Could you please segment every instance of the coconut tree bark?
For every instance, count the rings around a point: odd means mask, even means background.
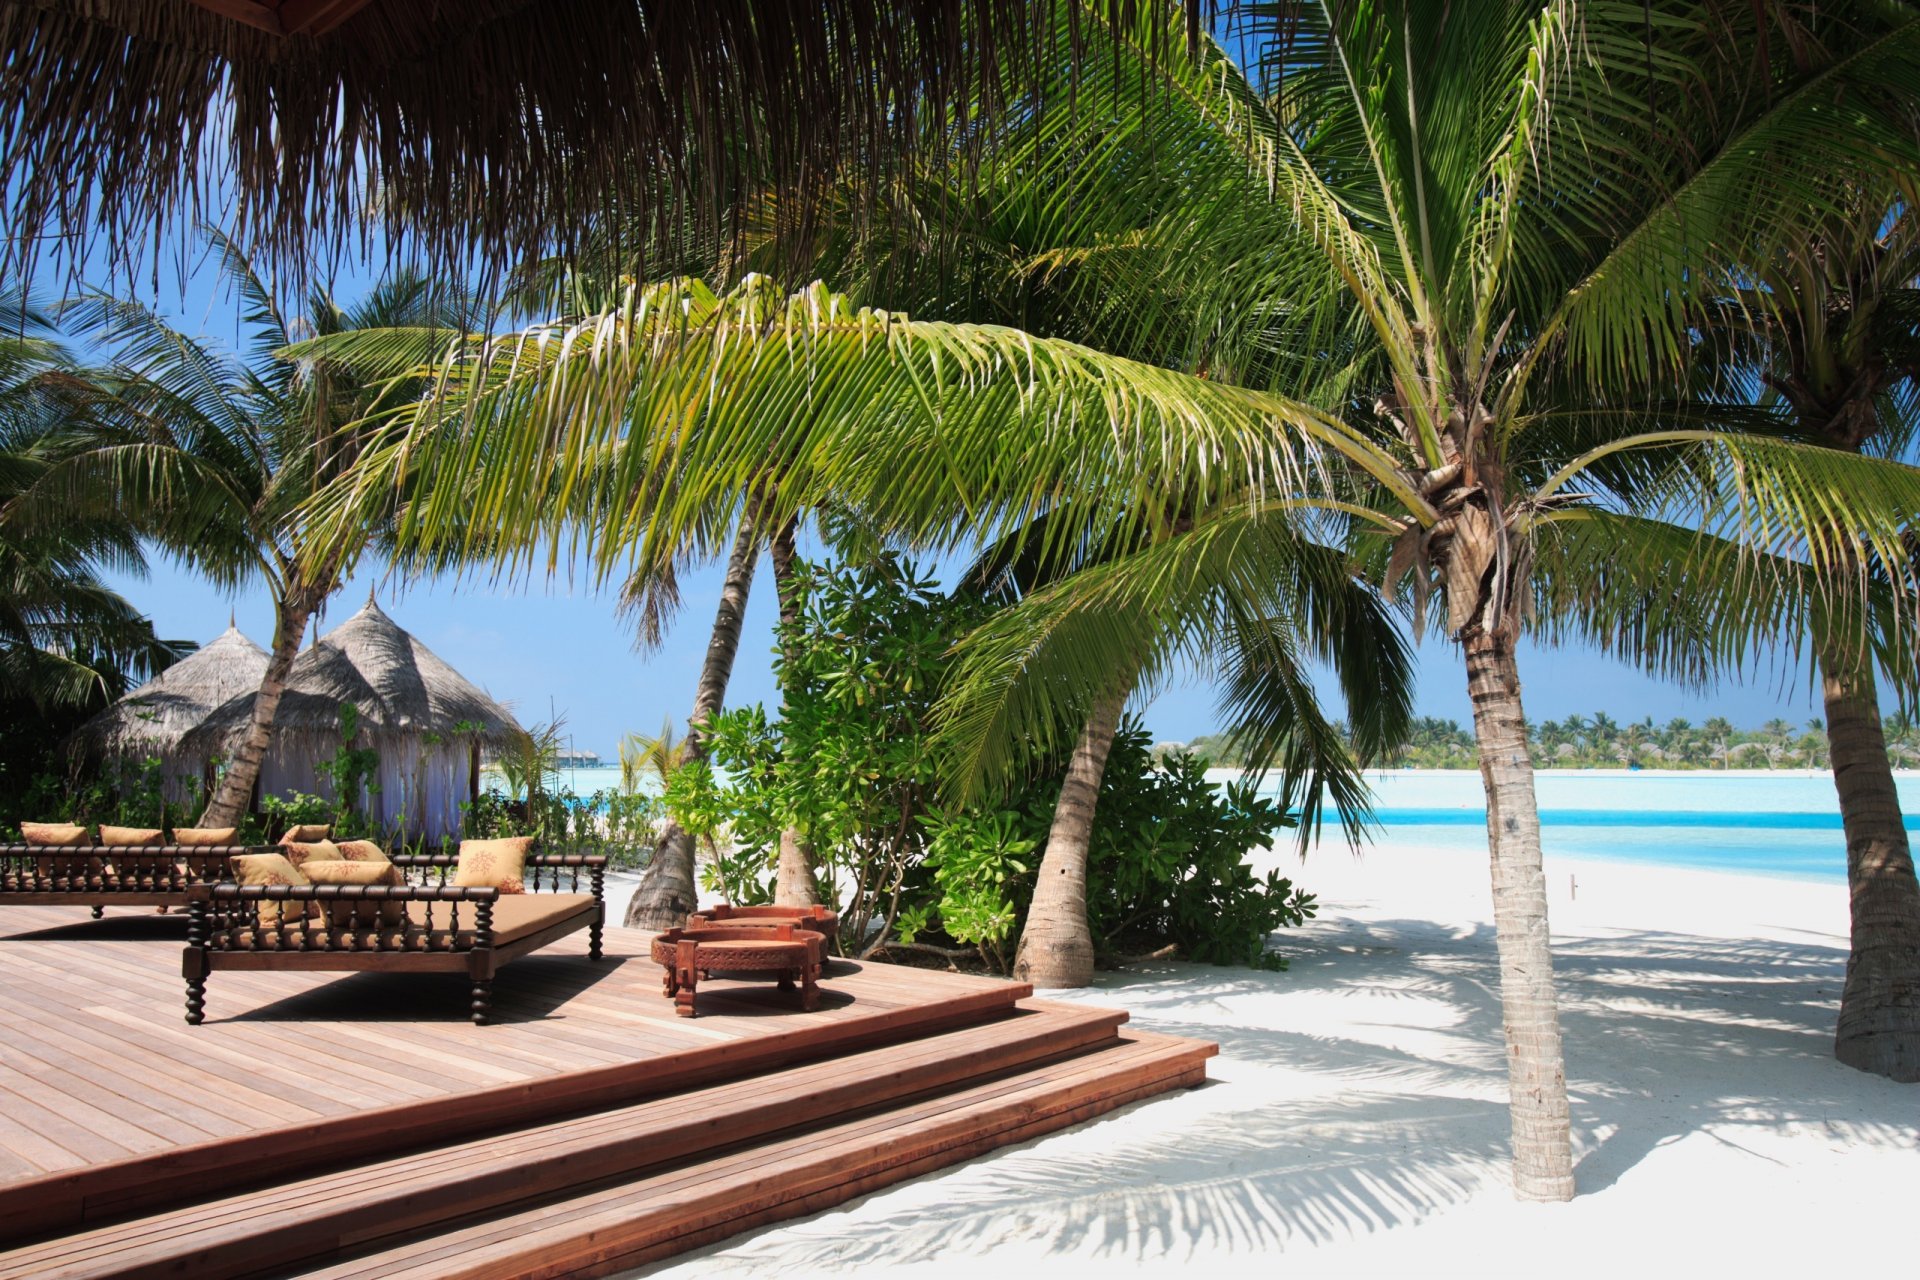
[[[742,623],[757,559],[758,541],[751,513],[743,514],[727,563],[719,604],[696,692],[685,741],[688,761],[705,759],[704,728],[706,721],[722,708],[741,633]],[[697,904],[694,837],[676,822],[669,821],[656,849],[653,861],[627,909],[626,926],[657,931],[681,926]]]
[[[310,592],[299,590],[288,593],[276,607],[276,630],[268,664],[255,697],[249,727],[196,825],[203,827],[236,826],[245,818],[271,737],[274,721],[307,625],[318,603]]]
[[[1080,987],[1092,982],[1095,956],[1088,916],[1086,890],[1090,839],[1106,763],[1132,684],[1130,679],[1095,702],[1070,758],[1037,876],[1034,894],[1016,957],[1014,976],[1039,987]]]
[[[1486,803],[1504,1033],[1507,1046],[1515,1194],[1523,1200],[1562,1201],[1572,1198],[1574,1185],[1562,1038],[1557,1014],[1539,820],[1513,641],[1474,623],[1462,633]]]
[[[1833,645],[1820,655],[1831,766],[1845,828],[1851,916],[1851,945],[1835,1040],[1836,1058],[1852,1067],[1903,1082],[1920,1082],[1920,888],[1885,742],[1872,669],[1859,655]]]
[[[785,906],[810,906],[819,903],[812,851],[796,829],[786,828],[781,833],[774,894],[775,904]],[[798,519],[786,521],[771,539],[769,549],[781,624],[789,627],[797,620],[799,605],[795,588],[795,564]]]

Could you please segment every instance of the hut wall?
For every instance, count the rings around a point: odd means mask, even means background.
[[[470,751],[464,739],[428,744],[415,737],[385,738],[371,743],[380,758],[372,780],[379,788],[364,790],[358,806],[380,829],[401,831],[409,839],[459,838],[462,814],[460,807],[469,797]],[[321,778],[317,764],[332,757],[337,741],[321,746],[294,740],[279,740],[270,748],[261,771],[262,795],[284,795],[296,790],[333,799],[331,782]]]

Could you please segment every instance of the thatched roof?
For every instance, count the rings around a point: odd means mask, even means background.
[[[89,232],[114,245],[151,243],[154,229],[236,201],[234,230],[272,260],[299,263],[309,237],[333,244],[374,205],[394,230],[421,230],[448,262],[472,243],[494,261],[566,246],[594,217],[616,209],[673,223],[675,210],[713,218],[745,174],[799,195],[850,160],[869,170],[911,150],[919,123],[979,102],[991,110],[1060,37],[1051,13],[1070,13],[1074,39],[1084,22],[1072,0],[791,0],[568,0],[564,5],[499,0],[0,0],[0,183],[8,192],[12,233]],[[1107,0],[1099,9],[1131,13],[1143,0]],[[1210,1],[1185,0],[1191,31]]]
[[[144,751],[163,753],[171,751],[188,731],[202,723],[213,711],[234,698],[255,693],[269,663],[269,655],[232,625],[220,636],[127,695],[83,725],[72,738],[73,745],[96,753],[121,754]]]
[[[362,741],[377,742],[418,737],[430,732],[445,735],[464,722],[481,726],[477,736],[482,746],[504,747],[518,740],[523,732],[507,710],[430,651],[369,599],[368,604],[297,657],[274,718],[274,740],[305,745],[330,753],[339,742],[341,705],[351,703],[357,708]],[[195,753],[226,753],[237,747],[251,720],[255,690],[225,702],[183,739],[182,749]]]

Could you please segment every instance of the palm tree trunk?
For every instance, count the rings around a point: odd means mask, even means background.
[[[797,830],[789,828],[781,832],[774,896],[774,904],[785,906],[811,906],[818,902],[812,852]],[[791,626],[797,618],[799,603],[795,595],[794,568],[798,519],[788,520],[771,540],[769,549],[781,624]]]
[[[1068,765],[1037,876],[1034,894],[1015,960],[1014,976],[1040,987],[1081,987],[1092,982],[1095,957],[1086,900],[1088,858],[1091,833],[1106,763],[1131,686],[1131,680],[1094,703]]]
[[[1904,1082],[1920,1082],[1920,891],[1880,720],[1873,671],[1855,656],[1832,649],[1822,653],[1822,673],[1830,762],[1846,833],[1851,916],[1851,945],[1835,1041],[1836,1058],[1850,1067]]]
[[[196,825],[203,827],[236,826],[245,818],[271,737],[274,719],[314,606],[309,592],[290,590],[276,606],[276,629],[270,659],[255,697],[250,726]]]
[[[751,513],[743,514],[726,568],[721,595],[688,726],[686,741],[688,760],[705,758],[703,726],[723,705],[741,633],[742,623],[757,559],[758,542]],[[628,907],[624,923],[629,927],[660,930],[681,926],[697,905],[694,837],[676,822],[669,821],[656,849],[654,860]]]
[[[1496,637],[1474,624],[1462,636],[1486,801],[1504,1032],[1507,1043],[1515,1194],[1524,1200],[1563,1201],[1572,1198],[1574,1188],[1563,1048],[1554,985],[1539,823],[1516,658],[1511,640]]]

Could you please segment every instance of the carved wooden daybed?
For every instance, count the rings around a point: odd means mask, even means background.
[[[261,851],[258,847],[243,845],[0,845],[0,905],[90,906],[93,918],[99,919],[107,906],[184,908],[192,886],[227,879],[229,857]]]
[[[490,1018],[493,979],[502,966],[579,929],[589,930],[589,957],[601,959],[604,924],[604,855],[530,854],[525,863],[527,893],[503,893],[495,887],[462,887],[448,883],[458,863],[454,854],[391,857],[406,879],[405,885],[289,885],[195,884],[188,891],[188,942],[183,959],[187,1023],[202,1022],[207,976],[217,970],[465,973],[471,981],[471,1017],[480,1026]]]

